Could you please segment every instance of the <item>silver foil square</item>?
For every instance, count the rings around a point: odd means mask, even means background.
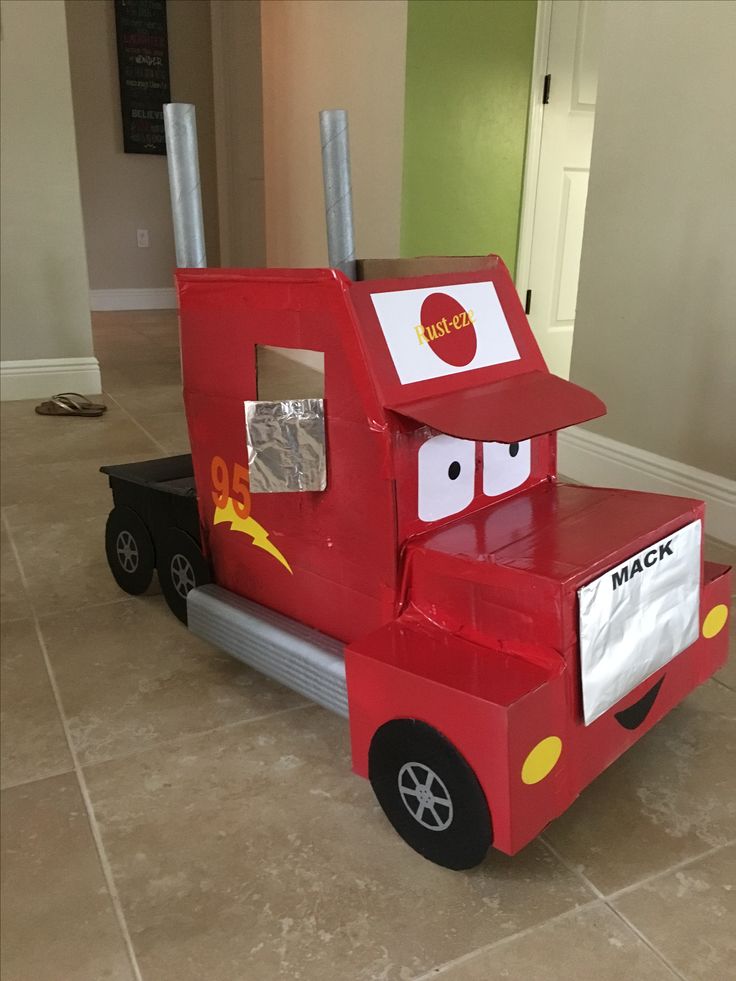
[[[324,402],[321,398],[277,401],[244,401],[249,470],[249,485],[251,493],[272,493],[325,490],[327,485],[324,413]]]

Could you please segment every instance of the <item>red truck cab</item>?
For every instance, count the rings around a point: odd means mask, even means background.
[[[548,373],[504,263],[494,256],[479,260],[447,261],[442,272],[351,281],[335,270],[181,270],[177,273],[185,399],[198,504],[201,545],[214,585],[199,586],[188,596],[190,628],[304,692],[323,682],[333,694],[315,699],[340,711],[343,686],[349,715],[354,770],[369,779],[394,828],[422,855],[454,869],[479,863],[490,844],[513,855],[567,808],[588,783],[726,660],[730,570],[702,560],[704,506],[698,501],[564,483],[556,475],[556,431],[604,414],[605,407],[592,393]],[[263,349],[274,348],[325,366],[318,388],[266,391],[258,370]],[[286,668],[269,671],[280,656]]]

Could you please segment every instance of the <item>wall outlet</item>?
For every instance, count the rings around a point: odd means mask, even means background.
[[[137,229],[137,246],[140,248],[149,248],[149,231],[146,229]]]

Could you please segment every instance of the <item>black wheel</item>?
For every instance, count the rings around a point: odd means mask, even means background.
[[[446,868],[457,870],[474,867],[483,860],[492,841],[491,820],[485,796],[473,771],[463,757],[445,737],[426,723],[409,719],[397,719],[384,724],[373,736],[369,753],[369,778],[380,805],[396,831],[412,848],[431,861]]]
[[[202,554],[199,545],[186,533],[178,529],[170,529],[166,533],[160,546],[157,564],[158,574],[162,592],[170,609],[183,623],[187,623],[187,595],[191,589],[209,583],[211,579],[208,563]]]
[[[145,524],[135,511],[125,507],[114,507],[108,517],[105,534],[105,544],[107,559],[114,578],[120,587],[129,594],[136,595],[143,593],[150,586],[155,566],[155,552],[151,536]]]

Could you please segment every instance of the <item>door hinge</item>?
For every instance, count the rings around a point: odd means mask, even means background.
[[[530,315],[531,305],[532,292],[529,288],[526,292],[524,311],[526,315]]]
[[[543,88],[543,96],[542,101],[545,105],[549,103],[551,80],[551,74],[547,74],[544,79]]]

